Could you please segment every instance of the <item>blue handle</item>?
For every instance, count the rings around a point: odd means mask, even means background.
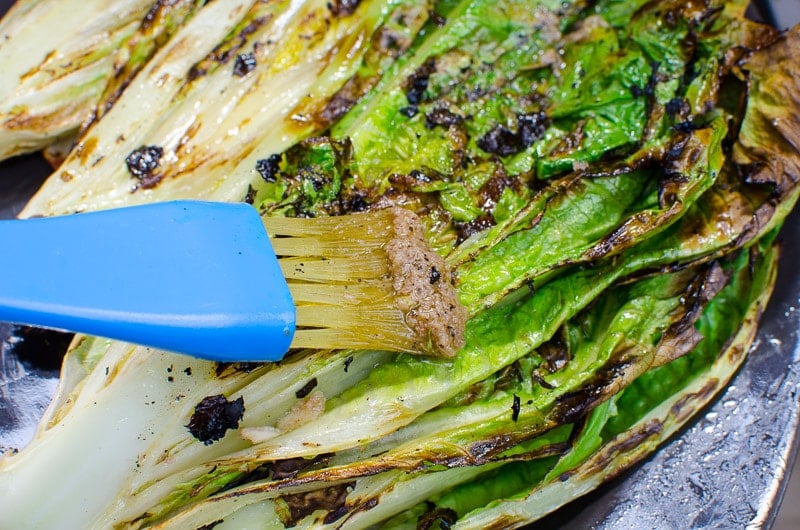
[[[68,330],[128,341],[218,361],[279,361],[289,348],[295,329],[295,307],[258,213],[249,205],[185,201],[177,201],[51,218],[0,221],[0,240],[4,255],[0,262],[0,320]]]

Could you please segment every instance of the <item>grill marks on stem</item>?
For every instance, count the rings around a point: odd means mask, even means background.
[[[207,57],[190,68],[186,78],[189,83],[200,77],[204,76],[218,67],[232,61],[247,63],[242,65],[236,65],[232,71],[232,75],[240,76],[252,71],[256,63],[256,55],[252,52],[244,52],[243,49],[248,45],[249,36],[271,22],[274,17],[270,15],[266,15],[255,18],[245,25],[231,38],[221,43],[212,50]]]

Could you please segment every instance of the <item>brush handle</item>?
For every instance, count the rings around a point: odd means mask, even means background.
[[[281,359],[291,344],[295,323],[295,311],[291,296],[258,213],[249,205],[183,201],[175,201],[82,214],[38,219],[0,221],[0,239],[3,249],[0,265],[0,320],[91,334],[184,353],[216,361],[272,361]]]

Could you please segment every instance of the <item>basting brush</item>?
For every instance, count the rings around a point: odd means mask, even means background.
[[[393,208],[336,217],[307,219],[261,217],[250,205],[192,201],[175,201],[55,217],[0,221],[0,237],[6,257],[0,265],[0,276],[9,280],[0,289],[0,321],[60,329],[113,338],[218,361],[277,361],[293,348],[334,349],[379,349],[451,356],[462,346],[466,312],[459,304],[446,262],[426,245],[418,218],[408,210]]]

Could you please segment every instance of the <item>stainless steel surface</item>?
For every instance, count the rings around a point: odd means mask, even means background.
[[[39,368],[41,363],[26,363],[12,352],[11,346],[16,339],[11,338],[12,326],[0,323],[0,414],[0,452],[24,446],[32,435],[37,422],[56,388],[58,372],[50,368],[54,363],[48,363],[48,369]],[[47,165],[37,155],[14,159],[0,164],[0,218],[12,218],[19,212],[27,197],[35,192],[48,170]],[[3,259],[14,259],[14,254],[25,250],[4,247],[0,251]],[[10,278],[2,278],[1,281],[14,281]]]
[[[647,461],[619,479],[569,506],[534,527],[539,528],[559,527],[617,529],[758,528],[771,526],[786,487],[788,471],[797,449],[797,433],[800,420],[800,342],[798,336],[800,325],[800,216],[796,213],[788,221],[782,235],[784,249],[777,289],[763,318],[761,330],[749,358],[728,389],[683,431]],[[29,438],[57,383],[57,373],[50,364],[22,359],[14,354],[9,344],[10,325],[0,324],[0,339],[5,344],[0,351],[0,452],[23,446]],[[0,164],[0,218],[13,217],[47,172],[46,167],[37,157],[27,157]],[[800,18],[800,0],[784,0],[775,3],[778,27],[787,27]],[[2,248],[2,259],[13,259],[14,253],[26,250]],[[11,2],[0,0],[0,10],[7,9]]]

